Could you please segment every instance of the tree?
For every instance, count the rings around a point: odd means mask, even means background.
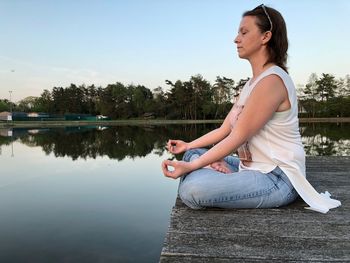
[[[311,116],[308,117],[315,117],[317,101],[319,97],[319,95],[317,91],[317,83],[318,77],[316,73],[312,73],[309,78],[304,90],[303,89],[304,94],[303,98],[305,98],[301,102],[302,107],[310,114],[311,112]]]
[[[112,94],[113,100],[115,104],[114,108],[115,112],[113,115],[117,118],[128,118],[132,115],[130,101],[131,103],[131,92],[128,87],[119,82],[117,82],[117,83],[111,86],[112,90]]]
[[[334,76],[330,74],[328,74],[322,73],[322,77],[315,82],[316,86],[316,90],[320,96],[322,101],[325,99],[326,101],[330,98],[333,98],[338,88],[337,81],[336,81]]]
[[[98,112],[99,112],[103,115],[104,115],[108,116],[112,118],[116,117],[115,114],[115,102],[113,98],[112,91],[113,93],[113,85],[109,84],[106,88],[100,88],[98,89],[98,93],[99,99],[96,107]]]
[[[85,100],[87,111],[87,113],[92,114],[97,114],[97,110],[96,106],[98,102],[98,91],[96,87],[92,84],[86,88],[85,95]]]
[[[188,104],[189,100],[193,97],[193,92],[192,83],[187,82],[187,83],[178,80],[174,83],[166,79],[166,84],[171,86],[170,90],[167,94],[167,107],[169,114],[167,117],[176,119],[180,118],[181,119],[188,119],[188,118],[192,119],[191,109],[192,105]]]
[[[234,80],[224,77],[217,76],[215,82],[213,86],[213,99],[215,106],[215,113],[214,118],[216,119],[219,117],[223,117],[226,113],[228,110],[227,108],[231,106],[231,102],[233,94],[233,92],[235,89],[234,83],[235,84]]]
[[[0,112],[5,111],[10,111],[10,102],[6,99],[1,100],[0,98]]]
[[[38,97],[30,96],[23,99],[18,102],[18,106],[19,111],[27,112],[32,111],[36,111],[39,109],[36,107],[38,104],[38,102],[37,102],[39,98]]]
[[[85,111],[84,107],[84,103],[85,85],[77,86],[74,84],[70,84],[70,86],[64,89],[64,100],[66,101],[67,105],[65,105],[65,112],[74,113],[84,113]],[[62,111],[63,113],[63,108]]]
[[[142,116],[145,112],[152,111],[152,105],[153,95],[150,89],[149,89],[142,85],[138,85],[136,86],[130,85],[129,88],[130,88],[131,96],[132,107],[134,115],[138,117],[138,116]]]
[[[53,113],[53,101],[52,97],[51,92],[45,89],[43,93],[41,95],[36,102],[37,103],[36,107],[38,112],[42,112]]]
[[[309,78],[304,90],[304,93],[306,97],[306,99],[313,99],[317,100],[319,98],[317,90],[317,85],[318,77],[316,73],[312,73]]]
[[[53,112],[59,114],[63,114],[67,112],[66,105],[68,105],[69,101],[68,103],[67,97],[65,93],[65,91],[63,87],[54,87],[51,94],[52,94],[53,106]]]
[[[195,111],[195,115],[194,119],[197,119],[198,116],[201,116],[198,118],[206,119],[210,114],[212,110],[213,106],[213,102],[212,98],[213,94],[212,88],[209,82],[203,78],[200,74],[190,77],[190,81],[192,84],[194,92]]]
[[[350,76],[348,73],[345,77],[344,86],[344,97],[349,97],[350,95]]]
[[[162,87],[158,86],[160,87],[155,88],[153,91],[154,109],[156,116],[166,116],[167,114],[167,97],[164,91],[163,91]]]
[[[350,75],[348,74],[344,77],[346,78],[340,78],[338,81],[338,89],[337,96],[340,97],[344,98],[350,96]]]

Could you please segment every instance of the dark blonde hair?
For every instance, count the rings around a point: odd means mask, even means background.
[[[272,35],[271,38],[267,44],[267,48],[269,56],[265,64],[274,63],[283,69],[287,72],[287,61],[288,53],[287,55],[288,47],[288,42],[286,25],[284,19],[280,13],[276,10],[270,7],[261,5],[249,11],[246,11],[243,15],[243,17],[248,16],[252,16],[256,17],[256,23],[258,27],[262,33],[271,30]]]

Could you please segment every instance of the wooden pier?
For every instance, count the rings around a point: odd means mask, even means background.
[[[306,204],[300,198],[292,204],[286,207],[270,209],[234,209],[230,210],[218,209],[193,210],[187,207],[178,198],[172,210],[169,228],[166,235],[159,262],[295,262],[350,262],[350,157],[307,157],[307,178],[318,192],[329,191],[334,198],[342,201],[342,207],[330,210],[326,215],[305,209]]]

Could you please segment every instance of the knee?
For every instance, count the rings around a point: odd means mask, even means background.
[[[200,148],[194,148],[196,149],[191,149],[185,152],[184,156],[183,157],[183,161],[190,162],[196,155],[196,157],[200,156],[206,152],[207,150],[208,149]]]
[[[204,207],[200,205],[200,200],[203,193],[203,189],[199,186],[190,182],[188,183],[183,183],[180,185],[178,193],[181,200],[189,207],[193,209],[200,209]]]

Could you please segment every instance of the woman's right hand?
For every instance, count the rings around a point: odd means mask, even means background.
[[[181,140],[173,140],[169,139],[169,140],[166,147],[170,153],[177,154],[184,152],[189,149],[188,143]]]

